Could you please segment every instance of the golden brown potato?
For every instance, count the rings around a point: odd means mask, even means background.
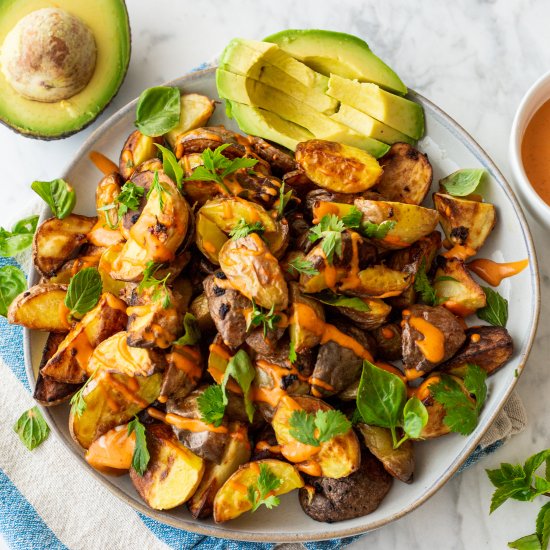
[[[80,271],[88,267],[98,267],[100,259],[104,249],[93,245],[85,245],[81,251],[79,256],[64,263],[53,276],[46,279],[50,283],[69,284],[71,278]]]
[[[392,252],[387,262],[388,266],[393,269],[415,274],[417,273],[423,262],[426,273],[430,271],[433,262],[441,246],[441,235],[439,231],[435,231],[423,237],[422,237],[409,247]]]
[[[247,490],[249,486],[257,487],[261,467],[268,468],[282,484],[271,493],[277,496],[287,493],[304,485],[302,478],[294,466],[282,461],[273,459],[260,460],[242,465],[234,474],[232,474],[217,493],[214,502],[214,520],[219,523],[234,519],[252,509],[252,503],[248,500]]]
[[[487,303],[486,296],[481,286],[474,281],[462,260],[458,259],[448,259],[441,257],[438,260],[438,268],[435,275],[433,288],[434,287],[437,297],[441,300],[445,300],[442,305],[458,316],[465,317],[474,313],[479,309],[486,306]]]
[[[371,334],[376,342],[377,357],[381,359],[390,361],[397,360],[402,358],[402,335],[400,325],[396,322],[384,324],[372,331]]]
[[[359,310],[351,307],[345,307],[337,306],[336,309],[341,313],[353,321],[355,325],[365,330],[373,330],[381,326],[385,321],[391,311],[391,307],[382,300],[375,298],[361,298],[368,308],[368,311]]]
[[[169,399],[178,400],[183,399],[196,388],[202,375],[203,367],[203,362],[199,346],[186,346],[174,345],[170,353],[166,355],[167,366],[164,375],[159,400],[164,402]]]
[[[378,298],[385,298],[399,295],[412,284],[411,274],[391,269],[384,265],[375,265],[359,272],[358,277],[359,283],[357,287],[346,290],[347,294],[363,297]]]
[[[84,449],[88,449],[93,441],[111,429],[129,421],[139,412],[155,401],[159,394],[162,377],[160,372],[147,377],[122,374],[104,371],[96,374],[83,390],[82,396],[85,406],[80,416],[74,405],[71,409],[69,420],[69,429],[74,440]]]
[[[379,161],[383,171],[382,176],[376,185],[376,190],[380,192],[387,200],[415,205],[420,205],[425,198],[431,186],[433,173],[431,165],[426,155],[420,152],[409,144],[400,142],[392,145],[390,149]]]
[[[322,339],[318,330],[314,332],[308,328],[310,320],[309,312],[311,309],[322,324],[325,319],[323,306],[317,301],[304,295],[300,291],[299,286],[295,283],[289,283],[291,306],[289,332],[291,343],[297,353],[302,352],[319,344]],[[302,308],[297,304],[304,304],[307,308]]]
[[[162,137],[151,137],[143,135],[139,130],[134,130],[128,137],[123,147],[119,160],[119,171],[124,180],[130,179],[136,167],[143,162],[157,156],[158,150],[154,143],[162,143]]]
[[[378,224],[385,222],[395,222],[394,227],[388,231],[387,235],[381,239],[376,239],[377,244],[386,249],[395,249],[406,248],[421,238],[433,232],[439,221],[438,213],[432,209],[414,205],[388,201],[377,201],[362,199],[355,199],[354,204],[363,213],[363,221]]]
[[[251,453],[251,448],[247,433],[246,425],[236,422],[229,425],[229,429],[232,436],[230,441],[219,464],[211,462],[206,463],[205,471],[201,482],[191,499],[186,503],[193,518],[206,518],[212,515],[214,507],[214,500],[217,493],[230,476],[242,465],[246,463],[250,459]]]
[[[191,313],[196,317],[201,332],[206,332],[213,331],[215,327],[214,323],[209,311],[208,300],[205,294],[201,292],[191,303],[189,309]]]
[[[277,260],[269,251],[267,246],[258,234],[252,233],[247,236],[234,240],[229,240],[221,249],[219,255],[220,265],[231,285],[248,298],[254,300],[256,304],[269,310],[273,307],[278,311],[286,309],[288,302],[288,289],[286,281]]]
[[[165,134],[165,138],[172,149],[177,141],[179,135],[194,129],[204,126],[213,113],[215,108],[215,101],[206,96],[194,93],[182,94],[180,100],[180,120],[177,126]]]
[[[319,410],[329,410],[333,408],[319,399],[308,396],[284,396],[280,401],[272,423],[278,442],[281,446],[281,452],[284,457],[291,462],[300,463],[307,460],[318,464],[319,468],[316,475],[335,479],[348,476],[359,468],[361,457],[359,443],[354,431],[350,429],[347,433],[335,437],[317,447],[302,443],[291,436],[289,422],[293,412],[297,410],[304,410],[309,413],[315,414]]]
[[[324,188],[333,191],[347,193],[355,193],[365,191],[374,186],[382,175],[382,169],[376,159],[367,152],[352,146],[329,141],[315,139],[299,143],[296,149],[295,158],[298,165],[311,181]]]
[[[459,245],[471,249],[473,254],[479,250],[491,232],[496,222],[496,215],[495,208],[492,204],[468,200],[441,193],[434,193],[433,197],[434,205],[439,214],[441,225],[451,245]]]
[[[239,142],[243,137],[227,129],[223,126],[210,126],[208,127],[202,127],[190,130],[179,135],[173,148],[176,158],[180,159],[185,155],[197,153],[201,153],[206,149],[210,149],[213,151],[222,144],[230,144],[223,152],[224,156],[231,159],[244,156],[246,152],[245,147]]]
[[[86,452],[85,457],[86,461],[95,469],[101,472],[111,475],[121,475],[129,471],[132,463],[132,459],[135,448],[136,440],[135,432],[128,434],[128,424],[122,424],[110,430],[94,441]]]
[[[71,214],[62,220],[52,217],[45,221],[38,227],[33,240],[33,259],[36,269],[45,277],[51,277],[67,260],[76,255],[81,246],[87,242],[87,235],[95,225],[97,218]]]
[[[146,503],[152,508],[158,510],[170,509],[185,503],[193,494],[201,482],[205,467],[204,462],[201,458],[195,455],[177,440],[169,427],[163,424],[149,425],[146,430],[147,445],[150,455],[150,459],[146,472],[141,476],[132,468],[130,472],[130,478],[137,491]]]
[[[30,329],[59,333],[66,333],[71,327],[68,317],[69,312],[64,302],[67,289],[66,285],[45,283],[36,285],[25,291],[15,298],[8,308],[7,317],[9,323],[20,325]]]

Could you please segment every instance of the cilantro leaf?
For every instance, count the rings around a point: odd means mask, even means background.
[[[280,315],[274,313],[274,304],[268,312],[265,311],[252,300],[252,310],[248,320],[246,329],[247,331],[252,327],[263,326],[263,333],[266,338],[268,330],[274,330],[277,328],[277,324],[281,319]]]
[[[250,358],[246,352],[241,349],[228,361],[227,365],[221,385],[223,392],[223,403],[226,407],[228,403],[228,399],[226,387],[230,376],[235,380],[243,391],[245,407],[250,422],[252,422],[255,410],[254,406],[250,398],[250,387],[256,375],[256,371],[253,366]]]
[[[128,423],[128,435],[135,431],[136,441],[132,459],[132,467],[140,477],[144,475],[150,460],[150,455],[147,446],[145,427],[139,420],[137,416],[133,416],[135,418]]]
[[[318,446],[322,443],[326,442],[339,435],[347,433],[351,428],[351,423],[341,411],[337,410],[318,410],[315,415],[302,410],[295,410],[292,414],[289,420],[290,430],[290,435],[302,443],[314,446]]]
[[[315,419],[314,415],[308,413],[304,410],[295,410],[290,417],[289,422],[290,429],[289,432],[292,437],[302,443],[313,446],[319,446],[319,442],[315,436]]]
[[[22,414],[13,427],[13,429],[18,435],[22,443],[30,450],[32,450],[38,446],[48,437],[50,430],[39,409],[35,406]]]
[[[485,173],[485,169],[461,169],[440,180],[440,185],[444,187],[445,192],[453,196],[463,197],[472,194],[480,183]]]
[[[5,229],[0,226],[0,257],[12,257],[28,248],[32,243],[38,222],[39,215],[35,215],[23,219],[15,224],[11,231]]]
[[[60,178],[48,182],[40,181],[35,181],[31,184],[31,188],[47,203],[55,217],[62,219],[66,218],[73,210],[76,203],[76,195],[72,187],[64,180]]]
[[[163,264],[158,264],[152,261],[146,263],[146,267],[143,273],[143,277],[137,288],[138,292],[140,293],[149,288],[153,289],[151,296],[154,302],[155,301],[161,300],[163,309],[168,309],[171,305],[170,293],[167,287],[167,282],[171,274],[172,273],[167,273],[163,279],[156,279],[155,274]]]
[[[312,262],[308,260],[301,256],[297,256],[289,261],[287,265],[287,270],[292,276],[296,273],[301,274],[308,276],[314,276],[319,274],[319,272],[314,266]]]
[[[295,349],[295,344],[292,340],[289,345],[289,357],[288,355],[289,360],[292,364],[296,362],[297,360],[297,355]]]
[[[216,427],[218,427],[222,424],[226,408],[223,401],[223,391],[220,385],[215,384],[207,387],[205,391],[200,394],[197,399],[197,405],[203,421]]]
[[[367,312],[371,311],[371,309],[367,302],[358,297],[351,297],[342,295],[338,295],[330,292],[324,292],[322,293],[310,295],[320,302],[333,306],[350,308],[358,311]]]
[[[70,398],[71,411],[76,417],[81,417],[87,408],[87,404],[85,400],[83,395],[84,391],[90,382],[94,377],[99,367],[94,370],[94,371],[85,382],[74,395]]]
[[[282,218],[284,214],[285,209],[292,197],[293,193],[292,189],[285,193],[285,184],[283,181],[279,190],[279,197],[277,206],[278,218]]]
[[[229,233],[230,237],[234,240],[245,237],[254,232],[261,235],[265,230],[263,224],[259,221],[249,224],[244,218],[240,218],[238,222],[234,228]]]
[[[136,117],[135,124],[139,131],[146,136],[155,137],[166,133],[176,127],[179,123],[181,106],[180,97],[180,90],[176,87],[159,86],[146,89],[140,95],[136,109]]]
[[[69,311],[69,315],[73,317],[80,318],[86,313],[95,307],[98,302],[102,292],[102,280],[98,270],[94,267],[91,267],[83,269],[75,274],[71,279],[67,289],[67,293],[65,297],[65,304]]]
[[[333,264],[333,257],[335,252],[341,259],[342,255],[342,237],[341,233],[345,230],[345,226],[342,220],[333,214],[326,214],[317,225],[310,229],[309,238],[310,242],[315,242],[322,238],[321,248],[329,264]]]
[[[476,402],[476,408],[478,415],[485,402],[487,394],[487,387],[485,382],[487,377],[487,372],[479,367],[478,365],[468,363],[464,382],[466,388],[470,393],[474,395]]]
[[[252,512],[254,512],[263,504],[270,509],[279,505],[280,501],[279,498],[271,494],[275,491],[282,485],[283,481],[277,477],[266,463],[260,463],[259,468],[260,471],[255,485],[250,485],[247,490],[247,497],[252,506]]]
[[[111,223],[109,215],[106,216],[107,223],[111,229],[115,229],[124,215],[130,210],[137,210],[139,207],[142,196],[143,197],[145,190],[143,187],[138,186],[129,180],[122,186],[121,191],[114,200],[114,202],[99,208],[102,211],[107,211],[115,209],[118,203],[117,218],[117,224]]]
[[[348,213],[341,218],[343,223],[348,228],[353,229],[360,228],[363,214],[356,206],[353,206]]]
[[[7,316],[7,312],[10,305],[13,301],[20,293],[24,292],[27,287],[27,283],[24,272],[16,266],[6,265],[1,267],[0,268],[0,315]]]
[[[180,338],[173,342],[173,345],[178,345],[182,346],[189,345],[194,345],[200,340],[201,334],[196,317],[192,314],[186,311],[183,322],[184,326],[184,334]]]
[[[163,166],[163,170],[166,174],[169,177],[177,184],[178,188],[181,188],[184,173],[183,169],[178,162],[173,152],[169,149],[159,144],[155,143],[156,147],[160,150],[162,154]]]
[[[395,227],[396,223],[395,221],[387,220],[379,224],[368,221],[362,223],[360,227],[360,233],[364,236],[368,238],[379,239],[384,239],[391,230]]]
[[[438,297],[436,292],[429,279],[426,273],[426,262],[423,258],[421,264],[415,276],[413,287],[415,291],[419,293],[423,302],[428,305],[433,306],[439,305],[446,300],[446,298]]]
[[[482,287],[487,299],[487,305],[477,311],[476,316],[494,326],[500,326],[505,327],[508,319],[508,301],[504,298],[496,291],[488,287]]]

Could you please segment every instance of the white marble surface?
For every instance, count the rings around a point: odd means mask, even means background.
[[[507,158],[508,138],[514,112],[523,93],[538,76],[550,68],[550,3],[546,0],[464,0],[460,2],[375,0],[277,0],[225,0],[155,0],[154,4],[140,0],[128,0],[133,39],[133,54],[128,74],[120,92],[100,121],[137,95],[142,89],[179,76],[198,64],[215,56],[232,36],[259,38],[282,29],[316,27],[345,31],[364,37],[372,48],[393,67],[407,84],[432,100],[464,126],[489,153],[506,176],[510,176]],[[454,479],[420,509],[405,518],[363,538],[353,548],[374,547],[382,550],[395,548],[503,549],[508,541],[533,532],[536,512],[540,504],[507,503],[490,518],[488,513],[491,488],[483,469],[497,466],[501,461],[516,462],[539,450],[550,446],[550,431],[545,418],[548,408],[547,360],[550,355],[550,310],[545,299],[550,291],[550,253],[547,247],[547,234],[532,222],[541,268],[543,303],[539,333],[529,363],[518,385],[529,415],[528,429],[491,456]],[[33,198],[29,186],[33,179],[51,179],[57,176],[91,130],[98,126],[97,121],[91,128],[66,140],[54,142],[35,141],[16,135],[4,127],[0,127],[0,154],[4,174],[0,180],[0,225],[7,222]]]

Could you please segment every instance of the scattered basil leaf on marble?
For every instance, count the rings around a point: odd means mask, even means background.
[[[60,178],[48,182],[42,181],[35,181],[31,184],[31,188],[48,204],[54,216],[62,220],[72,213],[76,202],[76,195],[72,187],[64,180]]]
[[[50,432],[50,428],[44,419],[39,409],[35,406],[22,414],[13,427],[14,430],[18,435],[23,444],[30,450],[32,450],[41,444],[48,436]]]
[[[86,313],[95,307],[99,300],[102,290],[102,280],[98,270],[94,267],[89,267],[77,272],[71,279],[67,289],[67,293],[65,297],[65,304],[69,311],[69,315],[73,317],[80,318]]]
[[[482,287],[487,299],[487,305],[481,309],[477,310],[476,315],[483,320],[494,326],[500,326],[505,327],[508,319],[508,301],[497,292],[489,287]]]
[[[150,460],[150,455],[147,446],[145,427],[139,420],[136,415],[128,424],[128,436],[134,431],[136,438],[136,442],[132,458],[132,467],[140,477],[144,475]]]
[[[445,192],[453,196],[463,197],[469,195],[474,192],[480,183],[485,173],[485,169],[461,169],[440,180],[440,184],[445,190]]]
[[[23,219],[17,222],[10,231],[0,227],[0,257],[12,257],[31,246],[37,226],[39,216],[35,215]]]
[[[178,162],[173,152],[165,147],[159,144],[155,144],[157,148],[161,151],[162,155],[163,165],[163,170],[169,178],[170,177],[177,185],[180,190],[184,174],[183,169]]]
[[[159,136],[173,129],[179,123],[181,103],[180,102],[180,90],[176,87],[159,86],[144,90],[140,95],[136,109],[136,116],[135,125],[141,133],[147,136],[154,137]]]
[[[27,284],[25,276],[22,270],[14,266],[7,265],[0,267],[0,315],[7,316],[7,312],[10,305],[15,298],[27,288]]]

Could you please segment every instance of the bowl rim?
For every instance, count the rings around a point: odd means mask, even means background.
[[[493,161],[475,140],[456,122],[440,108],[420,94],[410,89],[407,96],[433,111],[450,132],[454,134],[485,166],[491,173],[511,202],[517,214],[530,261],[531,282],[533,290],[532,313],[532,324],[529,334],[518,351],[518,375],[514,377],[501,398],[501,402],[472,440],[454,459],[445,472],[428,487],[421,497],[391,515],[365,525],[338,529],[336,524],[319,523],[319,533],[281,533],[277,536],[226,529],[223,524],[211,525],[196,520],[174,519],[169,512],[154,510],[137,499],[131,499],[126,493],[110,482],[99,472],[89,466],[83,455],[76,453],[75,449],[51,418],[47,407],[37,403],[43,415],[48,418],[53,432],[71,454],[77,458],[80,466],[93,476],[105,487],[125,503],[146,516],[168,526],[198,534],[237,541],[271,543],[310,542],[352,537],[365,534],[397,520],[419,507],[436,493],[456,473],[478,445],[482,437],[492,424],[512,392],[524,368],[533,344],[538,324],[541,301],[538,263],[531,233],[522,209],[511,187]],[[123,106],[106,120],[85,139],[64,171],[63,176],[69,173],[93,142],[105,131],[124,117],[136,105],[138,97]],[[187,83],[214,74],[217,67],[211,67],[191,72],[161,85],[182,87]],[[26,374],[33,392],[36,384],[31,355],[29,329],[24,329],[24,355]],[[38,279],[37,271],[32,269],[28,284],[35,284]],[[48,209],[45,205],[39,221],[43,221],[48,213]]]
[[[514,178],[519,191],[524,197],[528,209],[542,225],[550,226],[550,205],[544,201],[534,188],[526,174],[522,158],[521,150],[523,135],[528,124],[536,112],[545,102],[550,101],[550,70],[540,76],[529,88],[522,98],[515,113],[511,129],[509,143],[510,162]],[[545,98],[537,101],[533,98],[544,88],[548,90]],[[527,112],[532,109],[533,110],[527,118]]]

